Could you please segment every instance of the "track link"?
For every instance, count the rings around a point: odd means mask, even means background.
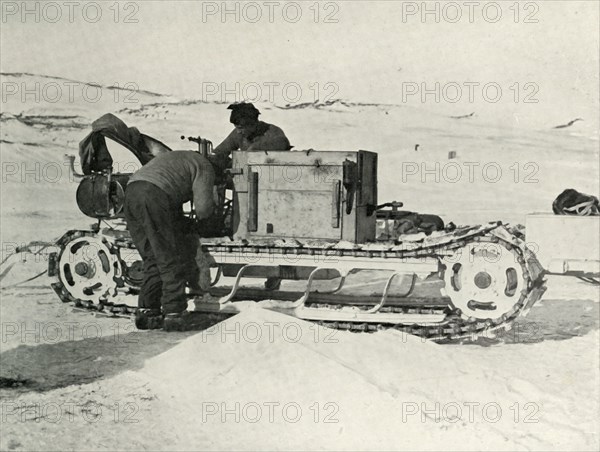
[[[480,337],[493,338],[499,331],[510,330],[518,317],[526,315],[531,308],[541,297],[546,289],[542,268],[517,231],[499,223],[491,223],[487,225],[462,228],[455,231],[403,242],[361,245],[351,244],[328,244],[324,245],[264,242],[258,243],[243,243],[227,242],[203,243],[203,247],[210,253],[228,253],[237,252],[261,254],[323,255],[328,256],[334,255],[342,259],[346,257],[389,260],[419,258],[435,258],[443,262],[450,256],[472,244],[499,246],[514,256],[522,273],[523,286],[515,305],[495,319],[470,317],[451,303],[445,308],[424,306],[421,302],[410,306],[410,300],[401,306],[382,306],[378,313],[444,314],[444,321],[436,323],[396,324],[373,322],[340,321],[335,319],[336,310],[345,308],[343,303],[334,305],[307,301],[304,307],[307,313],[314,308],[331,312],[331,320],[314,320],[315,323],[331,328],[360,332],[370,332],[391,329],[438,342],[450,342],[466,340],[476,340]],[[63,302],[71,303],[74,308],[94,312],[103,315],[133,318],[137,309],[131,306],[112,302],[110,293],[98,303],[73,298],[61,280],[51,285]],[[68,243],[80,237],[99,235],[91,231],[69,231],[58,242],[63,254]],[[132,246],[128,240],[121,238],[117,240],[103,240],[112,253],[119,256],[120,250]],[[115,279],[117,291],[135,291],[135,287],[130,287],[122,274]],[[216,320],[228,318],[233,314],[219,313],[198,313]],[[368,310],[374,306],[353,302],[353,309]],[[441,266],[449,271],[447,264]]]

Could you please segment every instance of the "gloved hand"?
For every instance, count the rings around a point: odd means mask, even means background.
[[[232,164],[232,159],[225,154],[208,154],[207,158],[213,167],[215,174],[215,185],[218,185],[224,183],[226,179],[225,169],[231,168]]]
[[[191,234],[198,234],[198,220],[188,217],[184,216],[181,220],[181,229],[182,233],[186,235]]]
[[[207,218],[197,221],[197,230],[200,237],[220,237],[224,236],[224,220],[222,215],[214,214]]]

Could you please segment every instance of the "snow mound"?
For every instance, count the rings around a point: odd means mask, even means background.
[[[242,313],[186,339],[168,351],[147,361],[141,372],[150,378],[152,387],[160,400],[178,407],[172,423],[187,426],[177,449],[189,449],[201,439],[213,438],[209,448],[238,449],[399,449],[436,449],[442,444],[448,450],[469,450],[489,447],[515,450],[534,443],[541,449],[554,446],[546,433],[549,425],[539,422],[544,400],[556,407],[561,398],[543,392],[508,365],[504,368],[490,370],[475,359],[469,348],[440,346],[413,336],[390,331],[373,334],[361,334],[332,330],[278,313],[257,308]],[[567,421],[552,423],[563,444],[581,436],[582,432],[569,426]]]

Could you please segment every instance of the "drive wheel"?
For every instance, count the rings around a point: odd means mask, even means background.
[[[445,293],[450,297],[452,306],[460,311],[463,318],[496,321],[512,314],[518,307],[518,303],[527,286],[527,272],[518,253],[511,248],[489,241],[482,240],[474,243],[470,243],[460,249],[452,256],[444,258],[443,262],[446,268],[444,272],[445,286]]]
[[[97,237],[87,236],[74,239],[67,243],[62,250],[59,260],[59,276],[64,288],[72,298],[99,304],[101,300],[115,294],[117,286],[116,278],[121,275],[121,268],[119,260],[111,251],[109,245]]]

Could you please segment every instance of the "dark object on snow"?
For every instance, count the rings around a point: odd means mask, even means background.
[[[471,113],[466,115],[454,116],[449,116],[453,119],[465,119],[470,118],[474,116],[475,112],[473,112]]]
[[[85,137],[79,144],[79,153],[83,174],[88,175],[94,172],[100,172],[112,169],[113,161],[106,144],[106,137],[127,148],[137,157],[143,166],[158,153],[172,150],[158,140],[143,134],[135,127],[128,127],[122,120],[110,113],[104,115],[92,123],[92,132]]]
[[[554,214],[563,215],[576,215],[583,216],[600,215],[600,205],[599,200],[597,197],[578,192],[577,190],[571,189],[565,189],[554,201],[552,206]]]
[[[564,128],[572,126],[576,121],[583,121],[583,119],[581,118],[577,118],[571,121],[566,124],[559,125],[552,128],[557,129]]]

